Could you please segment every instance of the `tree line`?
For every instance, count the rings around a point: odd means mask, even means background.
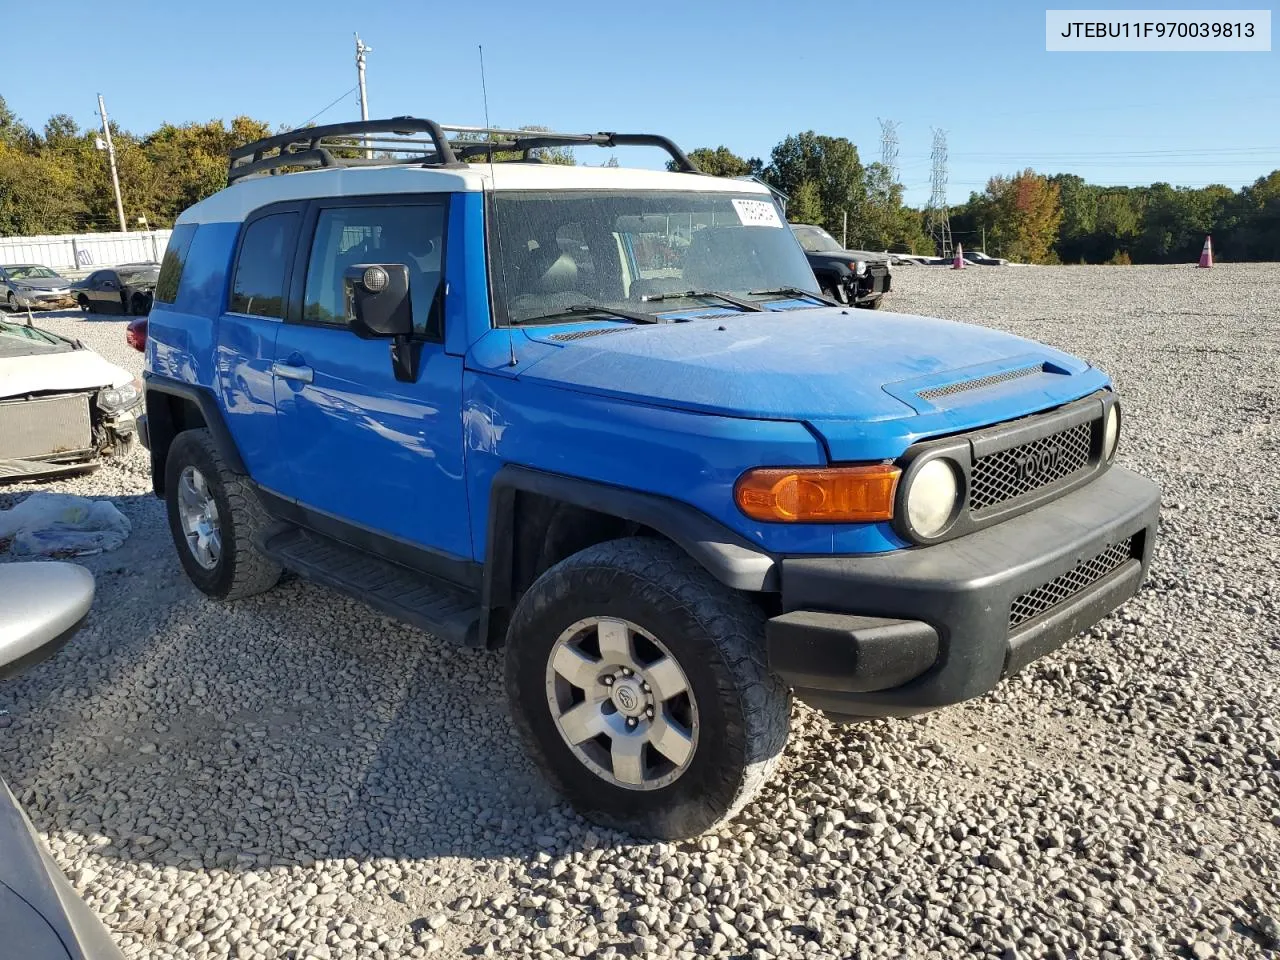
[[[997,175],[950,213],[953,236],[971,248],[985,244],[988,253],[1032,263],[1161,263],[1194,261],[1207,234],[1213,234],[1216,253],[1229,260],[1280,260],[1280,169],[1237,191],[1220,185],[1192,189],[1159,183],[1146,187],[1100,187],[1072,174],[1043,174],[1029,169],[1007,176]],[[926,212],[903,204],[903,188],[880,162],[862,163],[856,146],[847,139],[808,131],[787,136],[773,148],[768,159],[740,157],[725,146],[697,148],[689,156],[704,172],[724,176],[756,176],[786,196],[789,220],[820,225],[853,248],[933,254],[935,244],[926,231]],[[0,237],[116,230],[118,226],[107,162],[95,144],[100,131],[83,129],[68,115],[54,115],[38,131],[22,123],[0,98]],[[273,132],[266,123],[242,116],[232,120],[163,125],[148,134],[112,131],[129,229],[170,227],[181,210],[225,186],[229,151]],[[544,162],[575,163],[570,148],[540,150]]]

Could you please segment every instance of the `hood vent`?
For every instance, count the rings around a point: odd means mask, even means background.
[[[962,381],[943,386],[931,388],[917,392],[917,396],[925,400],[932,400],[972,390],[984,388],[1043,372],[1047,369],[1044,363],[1009,370],[966,381]]]
[[[605,327],[574,331],[551,335],[547,338],[553,341],[562,342],[578,340],[605,334],[621,332],[630,328],[622,327]]]

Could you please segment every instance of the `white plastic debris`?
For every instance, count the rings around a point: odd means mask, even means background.
[[[0,540],[10,540],[9,552],[16,557],[49,556],[83,556],[113,550],[122,545],[132,530],[129,521],[112,503],[71,495],[40,492],[31,495],[11,509],[0,511]]]

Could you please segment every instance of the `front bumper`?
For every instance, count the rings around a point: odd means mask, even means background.
[[[77,301],[71,292],[54,294],[37,293],[33,292],[27,293],[15,292],[14,296],[17,305],[22,308],[39,309],[56,309],[64,307],[75,306]]]
[[[1030,512],[948,542],[872,556],[784,558],[781,562],[783,615],[769,620],[767,636],[770,667],[794,687],[798,698],[836,717],[909,716],[985,694],[1003,679],[1087,629],[1138,591],[1149,567],[1157,528],[1160,491],[1155,484],[1123,468],[1113,467],[1091,483]]]

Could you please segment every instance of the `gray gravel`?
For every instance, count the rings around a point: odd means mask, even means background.
[[[464,956],[1003,957],[1272,957],[1280,946],[1280,554],[1276,425],[1280,376],[1280,266],[1222,265],[1209,272],[1186,268],[900,268],[892,308],[1002,326],[1088,357],[1112,372],[1127,403],[1121,460],[1164,485],[1162,533],[1149,586],[1120,612],[981,700],[920,719],[838,728],[801,706],[780,775],[733,826],[684,844],[637,844],[582,822],[550,793],[516,747],[501,692],[499,655],[447,649],[340,596],[298,581],[234,606],[205,601],[183,578],[141,456],[47,488],[111,497],[135,524],[122,550],[86,561],[100,579],[92,623],[59,657],[0,689],[0,766],[61,863],[131,956],[340,957]],[[137,370],[140,357],[123,346],[123,321],[67,318],[49,322]]]

